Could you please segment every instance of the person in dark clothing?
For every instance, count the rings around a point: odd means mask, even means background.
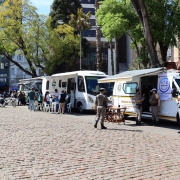
[[[23,95],[21,91],[20,91],[18,95],[18,106],[21,105],[22,105],[22,103]]]
[[[59,96],[59,105],[58,114],[62,113],[63,114],[64,114],[65,108],[65,102],[68,97],[65,93],[63,89],[61,93]]]

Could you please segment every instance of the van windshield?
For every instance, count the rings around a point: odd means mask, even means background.
[[[112,95],[113,91],[114,83],[98,83],[98,79],[104,78],[104,77],[88,76],[85,77],[86,82],[87,92],[89,94],[97,96],[95,95],[99,94],[99,89],[101,88],[105,88],[106,90],[106,94],[108,97]]]

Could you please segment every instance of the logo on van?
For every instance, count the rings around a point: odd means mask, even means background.
[[[166,93],[169,89],[170,87],[170,83],[168,79],[169,78],[162,78],[159,83],[159,89],[162,93]]]
[[[56,86],[56,81],[54,80],[53,79],[52,86]]]

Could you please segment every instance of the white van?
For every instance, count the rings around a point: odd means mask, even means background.
[[[27,96],[30,89],[31,88],[33,87],[35,89],[42,90],[42,82],[44,77],[43,76],[41,77],[32,78],[26,79],[20,79],[18,85],[18,91],[24,92],[26,97],[26,101],[28,104],[28,100]]]
[[[109,76],[104,73],[99,71],[76,71],[72,72],[63,73],[55,74],[51,75],[53,76],[44,77],[42,83],[42,88],[43,96],[47,90],[49,91],[52,96],[54,95],[55,91],[56,88],[60,94],[62,90],[65,90],[68,94],[70,98],[69,101],[71,103],[71,107],[74,108],[78,108],[81,113],[85,110],[93,110],[95,98],[98,93],[99,95],[99,88],[104,87],[102,88],[106,88],[107,92],[107,96],[111,96],[113,91],[113,87],[114,83],[104,83],[98,84],[98,80]]]
[[[137,70],[127,71],[116,75],[101,79],[98,82],[100,83],[115,82],[113,92],[113,97],[114,105],[118,107],[118,106],[123,107],[127,107],[126,115],[136,116],[135,109],[135,105],[134,96],[137,88],[141,89],[141,92],[145,94],[145,99],[143,103],[143,109],[142,117],[152,118],[149,106],[149,98],[151,94],[151,89],[156,88],[160,97],[161,103],[160,108],[160,112],[159,114],[161,119],[166,119],[176,121],[180,124],[178,98],[177,98],[180,91],[180,73],[173,69],[167,70],[164,68],[154,68],[150,69]]]

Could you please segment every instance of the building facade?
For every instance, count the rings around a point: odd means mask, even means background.
[[[10,67],[9,59],[8,61],[4,55],[0,55],[0,94],[4,91],[8,91],[9,89],[9,65]]]
[[[27,74],[14,64],[12,63],[10,63],[9,70],[10,70],[9,77],[9,91],[16,90],[18,90],[18,84],[20,79],[27,79],[33,77]],[[29,65],[24,55],[22,54],[16,54],[13,56],[13,60],[19,63],[23,68],[27,70],[29,69]],[[42,75],[41,70],[40,68],[36,68],[36,72],[38,76],[41,76]]]

